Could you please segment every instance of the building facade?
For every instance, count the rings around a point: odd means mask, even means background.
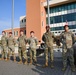
[[[26,29],[25,31],[26,28],[24,27],[22,28],[15,28],[13,29],[14,31],[14,37],[17,39],[20,35],[20,30],[23,30],[25,34]],[[6,32],[6,35],[8,38],[9,32],[12,32],[12,29],[5,29],[7,30],[3,30]]]
[[[20,35],[20,30],[23,30],[25,35],[26,33],[26,16],[21,16],[20,19],[19,23],[20,21],[20,27],[16,28],[13,29],[14,31],[14,37],[17,39]],[[9,32],[12,32],[12,29],[8,29],[3,30],[6,32],[6,36],[8,36]]]
[[[50,12],[49,10],[50,21],[50,25],[52,32],[53,32],[57,35],[59,35],[64,29],[64,27],[63,27],[66,23],[67,20],[69,27],[74,34],[76,34],[76,0],[49,0],[49,4],[50,8],[49,7]],[[46,25],[48,21],[47,14],[47,2],[44,2],[44,6],[46,10]]]
[[[36,38],[37,37],[40,42],[41,40],[41,38],[44,32],[45,32],[46,20],[46,14],[44,6],[43,2],[44,4],[45,0],[26,0],[26,33],[27,37],[30,37],[30,31],[34,31],[35,33]]]
[[[64,29],[64,24],[65,26],[66,22],[68,23],[69,27],[74,34],[76,34],[76,0],[49,0],[49,7],[50,13],[49,11],[50,20],[50,24],[51,30],[55,35],[59,35]],[[48,19],[47,16],[48,18],[47,11],[47,0],[26,0],[26,20],[27,18],[26,23],[26,34],[28,38],[30,34],[28,33],[32,30],[35,31],[35,35],[37,36],[40,41],[43,34],[45,31],[45,26],[48,25],[47,21],[48,23]]]
[[[26,27],[26,16],[21,16],[20,19],[20,28]]]

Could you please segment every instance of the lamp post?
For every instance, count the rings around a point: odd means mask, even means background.
[[[50,25],[50,21],[49,10],[49,0],[47,0],[47,4],[48,14],[48,25]]]
[[[13,36],[14,38],[14,29],[13,31],[14,23],[14,0],[12,0],[12,22],[11,27]]]

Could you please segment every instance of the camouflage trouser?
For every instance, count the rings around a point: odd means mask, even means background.
[[[73,52],[74,54],[73,48],[65,49],[67,48],[63,49],[62,56],[63,54],[63,66],[66,67],[67,67],[67,58],[70,62],[71,67],[74,67],[74,61]]]
[[[53,53],[54,55],[53,51],[53,47],[48,47],[46,48],[45,49],[45,62],[48,62],[48,53],[50,53],[50,59],[52,63],[54,61],[54,57]]]
[[[31,60],[34,59],[32,60],[37,61],[36,56],[36,49],[34,48],[30,48],[30,58]]]
[[[22,60],[22,57],[25,57],[23,58],[27,60],[27,56],[26,47],[19,47],[18,52],[19,59]]]
[[[6,57],[4,58],[7,58],[7,47],[6,46],[2,46],[2,52],[1,50],[2,58]]]
[[[10,45],[8,48],[8,57],[10,60],[11,51],[12,53],[12,55],[14,59],[16,59],[15,54],[15,49],[14,45]]]

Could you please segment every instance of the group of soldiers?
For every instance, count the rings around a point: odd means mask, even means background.
[[[15,50],[15,45],[17,42],[18,46],[18,54],[20,61],[17,63],[23,63],[22,61],[22,57],[24,59],[24,64],[27,64],[28,60],[26,48],[26,44],[28,43],[29,44],[30,54],[30,63],[28,64],[32,64],[33,62],[36,63],[37,62],[36,55],[36,48],[38,44],[38,40],[37,39],[34,35],[34,31],[31,31],[30,34],[30,38],[27,39],[27,38],[24,34],[23,30],[20,31],[20,36],[18,38],[16,43],[16,40],[13,38],[12,33],[13,32],[9,32],[9,36],[7,38],[5,35],[5,31],[2,31],[1,43],[2,51],[1,50],[2,58],[1,56],[0,60],[5,60],[6,61],[10,60],[10,56],[12,52],[13,59],[15,63],[16,59]]]
[[[24,64],[27,64],[28,63],[28,59],[26,49],[26,44],[29,44],[30,57],[30,61],[29,64],[37,63],[36,50],[38,44],[38,40],[34,35],[34,31],[31,31],[30,34],[30,38],[27,38],[24,34],[22,30],[20,31],[20,35],[17,40],[18,42],[18,54],[20,61],[17,63],[23,63],[22,60],[23,57],[25,61],[24,60]],[[74,42],[75,42],[73,33],[69,30],[69,26],[67,25],[65,25],[64,28],[64,32],[60,34],[60,41],[62,44],[62,52],[63,62],[63,66],[62,70],[65,71],[67,67],[67,59],[69,60],[72,72],[73,71],[75,71],[74,59],[73,54],[74,53],[73,46]],[[50,53],[50,60],[51,68],[54,68],[54,55],[53,55],[54,53],[53,48],[53,44],[54,40],[57,40],[56,36],[50,31],[50,27],[48,26],[46,26],[46,32],[43,34],[42,39],[43,43],[44,41],[44,45],[45,49],[44,47],[45,60],[45,64],[43,65],[44,69],[46,67],[48,67],[48,53]],[[15,46],[16,42],[14,38],[12,36],[12,32],[9,32],[9,36],[8,39],[5,35],[5,31],[2,31],[2,35],[3,35],[1,39],[1,45],[3,50],[2,51],[2,56],[1,60],[5,60],[3,59],[7,60],[5,61],[10,60],[10,52],[12,52],[13,57],[14,61],[16,61],[15,50]],[[8,50],[7,48],[8,46]]]

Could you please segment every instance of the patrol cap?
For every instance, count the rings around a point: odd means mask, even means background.
[[[12,32],[9,32],[9,34],[12,34]]]
[[[34,33],[34,31],[30,31],[30,35],[32,33]]]
[[[6,34],[6,32],[4,31],[1,32]]]
[[[48,25],[47,24],[46,29],[51,27]]]
[[[68,25],[65,25],[64,28],[69,27]]]

